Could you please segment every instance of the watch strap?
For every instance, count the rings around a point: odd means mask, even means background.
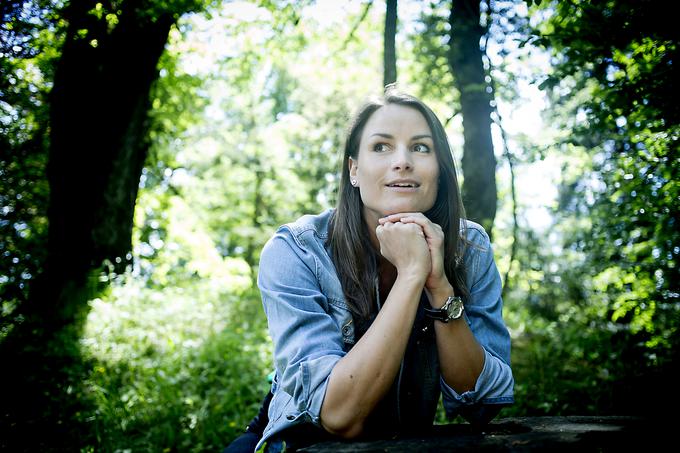
[[[436,320],[446,323],[454,319],[459,319],[462,315],[463,308],[461,298],[456,296],[449,296],[445,303],[442,307],[438,309],[424,308],[425,315],[430,318]],[[460,304],[460,311],[457,317],[450,316],[448,308],[453,304]]]

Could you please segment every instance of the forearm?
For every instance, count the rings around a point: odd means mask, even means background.
[[[459,393],[474,389],[478,378],[482,371],[484,364],[484,351],[475,338],[464,317],[445,323],[438,321],[434,322],[441,373],[446,383]],[[439,308],[449,296],[453,295],[453,290],[450,286],[441,290],[427,293],[434,307]]]
[[[347,437],[354,437],[361,433],[363,422],[388,391],[399,369],[410,334],[423,286],[422,279],[406,276],[400,276],[396,280],[388,297],[371,326],[345,357],[336,364],[330,376],[321,411],[321,422],[325,429],[332,433]]]

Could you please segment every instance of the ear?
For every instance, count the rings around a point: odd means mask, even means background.
[[[358,162],[351,157],[349,157],[348,161],[349,175],[351,179],[357,179],[356,174],[357,174],[358,166]]]

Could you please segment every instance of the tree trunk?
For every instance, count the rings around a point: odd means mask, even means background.
[[[81,438],[93,428],[78,415],[93,410],[82,386],[84,380],[77,374],[87,369],[80,356],[78,341],[98,274],[107,259],[117,271],[123,270],[130,257],[133,214],[141,171],[148,152],[147,136],[150,87],[157,77],[157,64],[164,48],[171,25],[182,12],[175,2],[174,11],[164,10],[169,4],[135,0],[111,3],[94,0],[71,1],[62,14],[69,23],[61,56],[56,68],[50,102],[48,181],[50,190],[47,253],[43,273],[32,283],[28,299],[20,308],[25,321],[17,325],[0,344],[0,359],[11,366],[0,375],[1,388],[13,390],[3,400],[0,417],[13,423],[0,423],[0,449],[15,442],[20,445],[8,450],[63,451],[74,449],[74,442],[96,442]],[[117,23],[100,12],[108,8],[116,12]],[[187,8],[197,5],[186,1],[181,4]]]
[[[453,0],[449,22],[451,27],[450,38],[449,64],[460,96],[464,133],[464,152],[462,160],[463,184],[463,198],[468,218],[479,223],[491,234],[496,211],[497,197],[495,177],[496,161],[494,153],[491,132],[492,97],[485,76],[482,51],[480,47],[480,40],[485,31],[480,24],[480,0]]]
[[[396,82],[397,78],[396,57],[396,52],[395,39],[397,23],[397,0],[386,0],[386,10],[384,34],[384,86]]]
[[[139,8],[139,2],[126,2],[114,28],[109,31],[107,21],[98,19],[91,13],[97,0],[73,2],[65,12],[69,27],[61,58],[56,70],[51,100],[50,144],[48,178],[50,189],[48,251],[44,274],[30,302],[30,309],[40,318],[49,319],[55,329],[72,323],[86,303],[91,283],[88,279],[109,259],[117,271],[123,270],[130,257],[133,212],[142,168],[147,155],[147,115],[150,105],[149,94],[152,82],[158,77],[157,65],[174,20],[171,14],[154,15]]]

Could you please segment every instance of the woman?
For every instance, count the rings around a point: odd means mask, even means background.
[[[445,131],[433,112],[417,98],[388,89],[384,97],[366,104],[355,118],[346,141],[337,207],[314,216],[308,215],[280,228],[262,250],[258,282],[274,345],[275,378],[272,386],[267,425],[256,448],[280,449],[282,444],[296,447],[335,436],[348,439],[391,436],[431,427],[441,393],[448,415],[460,414],[472,423],[486,423],[504,406],[513,402],[513,380],[510,364],[510,339],[502,317],[501,283],[487,234],[479,225],[464,220],[455,168]]]

